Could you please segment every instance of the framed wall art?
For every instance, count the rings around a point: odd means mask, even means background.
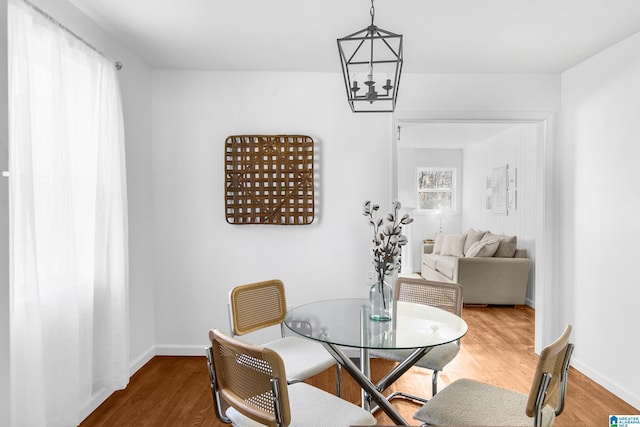
[[[518,194],[517,185],[517,168],[508,168],[508,186],[507,190],[508,196],[508,211],[515,211],[517,208],[517,192]]]
[[[231,224],[260,224],[303,225],[310,224],[314,219],[315,208],[314,203],[314,142],[311,137],[304,135],[237,135],[227,137],[225,144],[225,213],[226,221]]]
[[[485,207],[488,211],[492,209],[492,181],[491,176],[487,176],[486,179],[485,201]]]
[[[503,214],[507,214],[507,166],[501,166],[503,167],[494,168],[492,174],[492,209],[494,213]]]

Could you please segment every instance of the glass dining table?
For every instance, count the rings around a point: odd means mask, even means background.
[[[302,337],[321,343],[325,348],[362,388],[362,407],[370,411],[372,399],[398,426],[408,424],[382,393],[390,385],[415,364],[415,362],[436,346],[456,341],[467,333],[467,323],[461,318],[445,310],[421,304],[399,301],[395,302],[392,320],[384,322],[370,320],[369,315],[369,304],[367,299],[337,299],[318,301],[298,306],[288,311],[284,323],[291,332]],[[408,357],[383,377],[377,384],[373,384],[370,378],[370,360],[369,353],[371,349],[384,350],[413,350]],[[352,360],[353,352],[346,349],[358,349],[359,366]]]

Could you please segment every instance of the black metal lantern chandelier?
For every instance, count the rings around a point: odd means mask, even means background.
[[[402,47],[402,36],[379,28],[374,24],[375,8],[371,0],[371,25],[364,29],[342,38],[337,39],[339,53],[348,101],[353,112],[393,112],[395,108],[403,60]]]

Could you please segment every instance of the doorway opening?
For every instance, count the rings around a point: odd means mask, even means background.
[[[538,353],[552,338],[550,331],[552,309],[550,284],[551,244],[549,225],[549,198],[552,193],[548,189],[552,160],[547,158],[553,134],[553,115],[549,113],[484,113],[418,112],[414,113],[396,113],[393,122],[391,164],[392,173],[391,198],[400,200],[414,216],[416,203],[409,199],[415,190],[414,168],[416,164],[407,163],[407,158],[417,162],[427,156],[445,163],[458,162],[462,172],[459,176],[461,190],[459,211],[445,218],[422,218],[410,232],[410,263],[414,270],[419,270],[422,239],[431,238],[437,228],[461,232],[472,227],[483,227],[482,223],[497,224],[497,228],[515,220],[515,215],[510,218],[496,216],[485,206],[477,205],[485,198],[484,181],[487,170],[478,172],[477,155],[493,156],[485,164],[503,165],[511,161],[513,166],[521,160],[513,160],[513,153],[503,155],[496,154],[495,141],[500,139],[499,135],[515,133],[531,139],[526,160],[529,177],[526,187],[519,196],[523,203],[517,214],[526,218],[528,231],[524,243],[533,262],[527,303],[535,307],[535,349]],[[475,170],[464,169],[465,152],[474,158]],[[485,150],[477,145],[487,141],[495,145]],[[469,185],[471,179],[483,182]],[[478,210],[472,214],[470,206]],[[476,225],[474,221],[483,222]]]

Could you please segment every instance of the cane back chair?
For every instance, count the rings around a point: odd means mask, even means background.
[[[246,343],[233,338],[216,329],[209,332],[211,344],[206,350],[212,394],[216,415],[220,421],[239,427],[262,425],[278,427],[283,426],[333,426],[374,425],[377,421],[370,413],[353,404],[303,382],[287,385],[285,366],[281,357],[274,351],[268,348]]]
[[[450,426],[477,426],[481,425],[500,426],[551,426],[557,416],[563,413],[569,365],[573,347],[569,340],[572,328],[568,325],[562,335],[555,341],[544,348],[540,355],[529,394],[524,394],[468,379],[456,380],[427,402],[413,417],[427,425]]]
[[[416,303],[436,307],[452,313],[461,316],[463,303],[462,286],[458,284],[430,281],[419,278],[413,278],[399,277],[395,282],[394,299],[396,300]],[[437,389],[438,374],[458,353],[460,349],[460,340],[434,347],[413,365],[432,370],[432,395],[436,395]],[[400,362],[410,355],[413,350],[372,350],[371,355]],[[418,401],[424,403],[426,399],[403,392],[397,391],[390,395],[389,398],[401,397]]]
[[[263,345],[277,352],[284,361],[287,371],[287,378],[289,383],[300,382],[327,369],[332,366],[336,366],[336,394],[340,396],[341,368],[330,354],[317,342],[294,336],[285,336],[284,321],[287,309],[284,285],[281,280],[274,279],[265,281],[237,286],[230,291],[229,299],[231,331],[233,336],[241,336],[265,328],[273,326],[280,326],[281,338],[269,342]],[[309,323],[300,321],[301,327],[310,328]]]

